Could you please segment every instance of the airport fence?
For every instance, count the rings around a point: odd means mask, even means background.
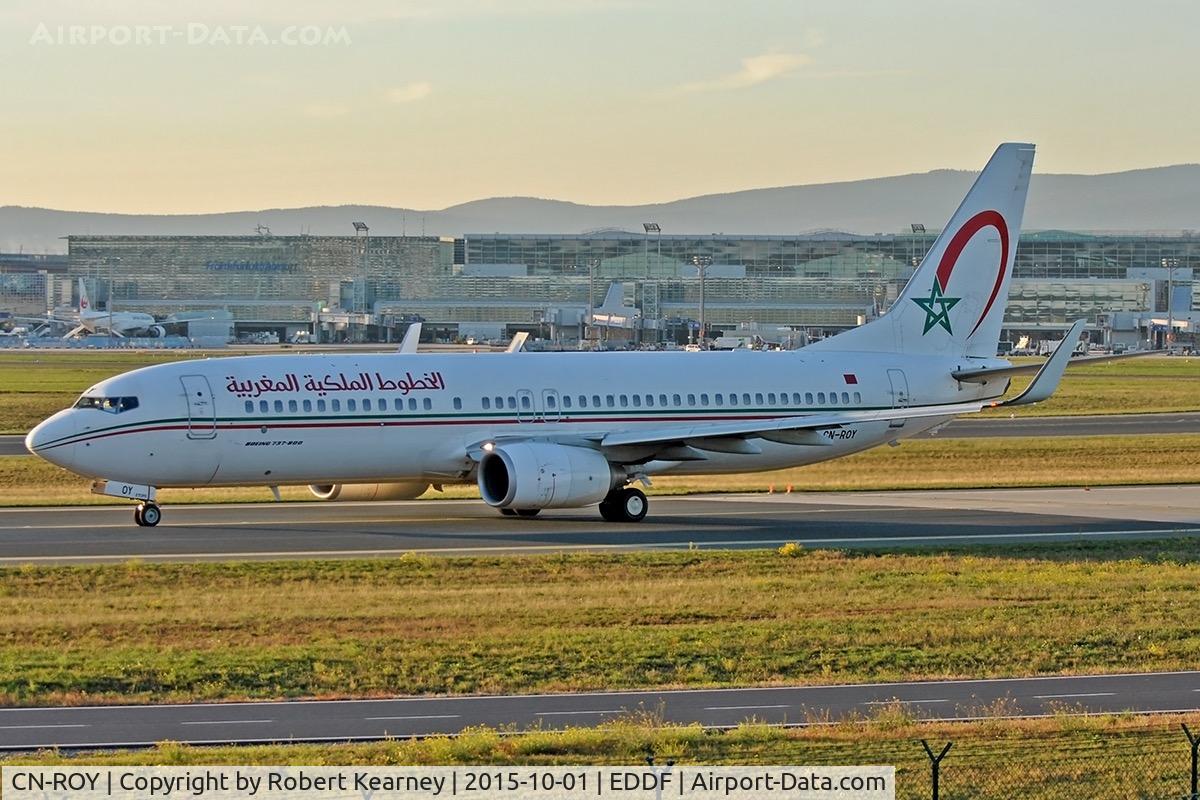
[[[1082,736],[1071,737],[1069,745],[998,728],[995,737],[954,742],[882,738],[877,741],[849,741],[834,747],[792,740],[760,742],[740,753],[736,747],[724,755],[729,763],[769,763],[819,766],[855,764],[891,765],[896,768],[896,800],[1098,800],[1200,800],[1198,785],[1198,756],[1200,733],[1185,727],[1149,730],[1084,732]],[[668,753],[648,754],[650,763],[667,764]],[[1060,724],[1072,725],[1070,717]]]

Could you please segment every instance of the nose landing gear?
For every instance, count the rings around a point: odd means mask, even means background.
[[[137,525],[143,527],[153,527],[159,524],[162,514],[161,510],[155,501],[156,490],[154,486],[131,484],[114,481],[98,480],[92,483],[91,491],[96,494],[140,501],[134,511],[134,520]]]
[[[161,508],[155,503],[151,501],[140,503],[136,506],[134,512],[134,519],[136,524],[143,527],[153,527],[157,525],[161,519]]]

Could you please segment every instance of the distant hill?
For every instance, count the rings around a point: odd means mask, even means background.
[[[861,233],[899,232],[915,221],[934,229],[942,226],[973,181],[974,172],[938,170],[932,172],[847,182],[758,189],[688,198],[666,203],[635,206],[591,206],[562,201],[520,197],[482,199],[439,210],[419,210],[369,206],[327,206],[190,215],[132,215],[0,206],[0,251],[63,252],[66,234],[145,235],[231,235],[252,233],[256,225],[265,224],[276,234],[352,235],[352,220],[366,221],[373,234],[460,235],[464,233],[576,233],[599,228],[616,228],[640,232],[644,221],[655,221],[669,234],[784,234],[829,229]],[[1188,164],[1097,175],[1037,174],[1032,179],[1025,229],[1105,230],[1159,230],[1200,229],[1200,165]]]

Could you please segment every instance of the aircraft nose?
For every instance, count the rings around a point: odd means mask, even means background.
[[[75,444],[67,442],[76,432],[76,419],[69,409],[60,412],[45,420],[30,431],[25,438],[25,446],[32,453],[60,466],[69,468],[75,448]]]

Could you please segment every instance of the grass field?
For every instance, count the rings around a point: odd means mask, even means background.
[[[1056,396],[1044,404],[1004,411],[1024,415],[1154,412],[1200,410],[1200,358],[1143,357],[1070,370]],[[102,379],[138,367],[196,356],[190,353],[124,353],[102,351],[50,353],[0,352],[0,432],[23,433],[44,418],[72,403],[83,390]],[[1027,378],[1014,380],[1014,391],[1025,385]]]
[[[853,554],[831,551],[700,552],[503,558],[422,558],[359,561],[19,568],[0,571],[0,701],[7,705],[482,692],[535,692],[646,687],[705,687],[1180,669],[1193,668],[1199,658],[1200,542],[1185,539],[1171,542],[984,549],[936,554]]]
[[[789,485],[797,491],[834,490],[1057,486],[1082,486],[1200,482],[1200,434],[1063,438],[1053,437],[927,440],[906,442],[896,448],[884,447],[826,463],[773,472],[718,476],[656,478],[650,494],[678,494],[719,491],[786,491]],[[121,504],[121,500],[90,494],[88,481],[41,460],[22,456],[0,456],[0,506],[95,504]],[[158,494],[162,504],[263,501],[271,499],[268,488],[253,487],[225,489],[167,489]],[[428,491],[425,498],[478,497],[476,487],[448,486],[444,492]],[[302,487],[284,487],[284,500],[313,500],[312,495]]]
[[[726,732],[658,725],[650,718],[625,720],[598,728],[506,735],[491,729],[470,730],[459,737],[363,744],[226,747],[190,747],[166,742],[150,750],[72,755],[51,752],[0,759],[2,765],[369,765],[642,765],[647,754],[654,754],[659,765],[672,758],[683,764],[725,764],[826,765],[879,764],[896,766],[898,799],[911,800],[930,797],[928,760],[919,742],[924,738],[937,748],[951,740],[955,744],[942,763],[941,788],[943,798],[997,798],[1123,800],[1136,797],[1163,798],[1187,795],[1189,750],[1176,718],[1108,716],[1084,719],[1062,716],[1044,720],[943,724],[918,722],[888,709],[867,723],[785,729],[748,724]]]

